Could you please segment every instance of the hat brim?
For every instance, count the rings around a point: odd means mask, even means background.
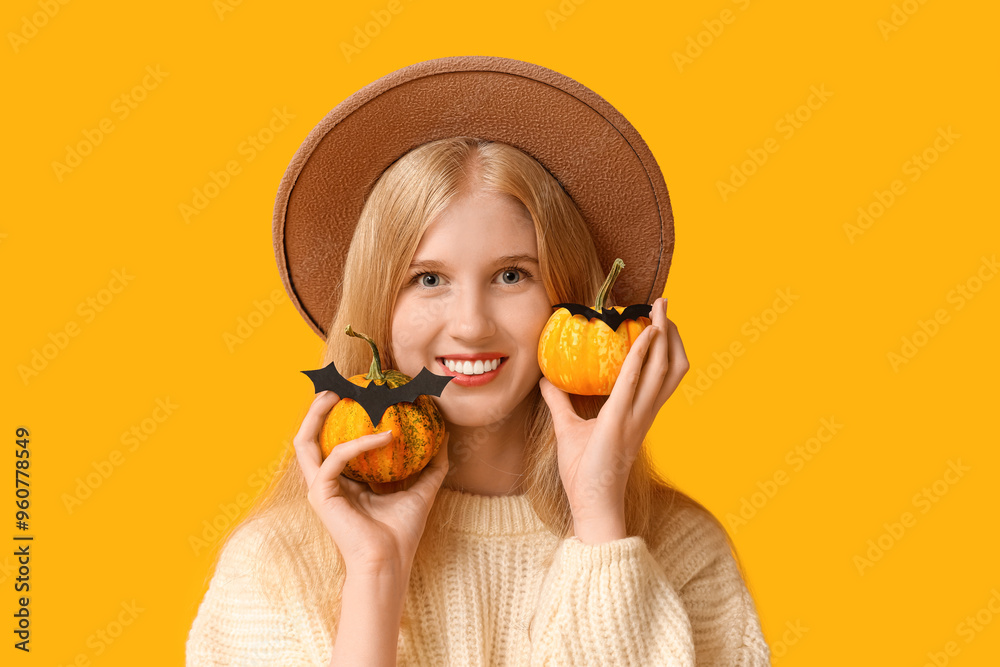
[[[273,246],[283,283],[293,303],[315,332],[325,338],[340,299],[343,267],[356,224],[370,189],[388,166],[413,148],[433,140],[462,135],[506,143],[520,149],[546,167],[573,200],[591,228],[602,265],[609,269],[616,256],[622,258],[627,268],[614,285],[619,304],[648,303],[662,294],[671,262],[674,240],[672,213],[666,185],[654,157],[635,128],[603,98],[564,74],[524,61],[488,56],[460,56],[423,61],[389,73],[346,98],[316,125],[293,156],[278,188],[273,219]]]

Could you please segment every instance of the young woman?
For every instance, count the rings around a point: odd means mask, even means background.
[[[610,397],[567,396],[542,377],[537,361],[537,341],[555,303],[592,303],[606,275],[586,221],[557,181],[533,158],[505,143],[456,136],[419,145],[390,166],[367,197],[345,261],[339,306],[331,324],[323,366],[333,359],[344,377],[368,370],[370,346],[343,334],[346,325],[371,337],[382,352],[382,365],[415,376],[423,368],[455,377],[435,400],[445,419],[448,436],[430,465],[398,487],[374,489],[340,475],[348,459],[389,442],[381,433],[342,443],[323,461],[317,438],[324,418],[340,398],[329,391],[316,395],[270,489],[227,540],[188,639],[188,665],[768,665],[769,655],[754,606],[723,526],[704,508],[666,483],[652,467],[644,439],[654,419],[689,367],[677,328],[666,316],[666,299],[654,300],[650,325],[634,342]]]

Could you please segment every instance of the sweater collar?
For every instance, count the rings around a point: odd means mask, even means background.
[[[441,487],[438,491],[427,524],[434,524],[442,531],[472,534],[483,536],[508,536],[548,532],[547,528],[534,511],[526,494],[501,496],[487,496]]]

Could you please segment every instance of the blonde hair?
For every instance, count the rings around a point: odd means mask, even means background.
[[[322,366],[333,360],[344,377],[367,372],[371,359],[370,348],[343,334],[347,324],[373,338],[381,351],[383,368],[394,368],[390,318],[398,291],[424,231],[454,198],[477,187],[520,201],[534,223],[542,278],[551,303],[593,303],[605,277],[589,228],[573,201],[540,163],[511,145],[469,137],[455,137],[428,142],[411,150],[387,168],[369,192],[350,245],[343,272],[341,300],[329,329]],[[287,444],[275,475],[240,525],[268,514],[271,520],[260,524],[274,527],[260,545],[257,560],[258,576],[269,596],[279,595],[276,583],[291,575],[297,578],[302,590],[310,594],[333,635],[340,613],[339,597],[346,571],[335,544],[306,498],[308,492],[292,443]],[[572,513],[558,471],[556,442],[550,413],[537,385],[529,397],[530,409],[526,427],[525,492],[534,511],[555,536],[572,536]],[[641,536],[652,545],[655,518],[678,503],[700,508],[721,527],[717,519],[694,500],[672,487],[654,468],[645,443],[630,469],[626,486],[625,509],[627,534]],[[607,397],[570,395],[574,408],[581,417],[595,418]],[[321,556],[314,562],[299,556],[304,545],[315,545]]]

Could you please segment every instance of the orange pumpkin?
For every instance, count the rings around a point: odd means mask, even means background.
[[[538,362],[543,375],[555,386],[568,393],[580,395],[610,395],[628,352],[642,330],[651,325],[650,306],[646,304],[637,304],[626,307],[604,308],[605,300],[624,265],[622,259],[616,259],[592,309],[578,304],[555,304],[558,310],[550,316],[540,336],[538,348]]]
[[[326,418],[319,438],[324,458],[339,444],[373,433],[392,431],[393,437],[386,445],[364,452],[348,461],[342,474],[356,481],[387,483],[402,480],[422,470],[437,453],[445,433],[445,423],[442,415],[430,396],[420,394],[414,402],[402,402],[391,405],[386,409],[378,424],[374,425],[362,405],[351,398],[343,398],[337,402]],[[365,340],[371,346],[373,357],[368,374],[351,376],[348,381],[361,387],[367,387],[372,382],[394,388],[410,382],[412,378],[397,370],[382,370],[377,346],[369,337],[352,331],[349,325],[345,333]]]

